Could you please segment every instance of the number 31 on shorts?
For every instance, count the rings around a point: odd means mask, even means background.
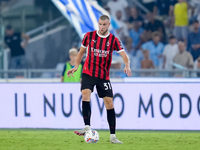
[[[105,90],[111,89],[111,86],[109,82],[108,83],[104,83]]]

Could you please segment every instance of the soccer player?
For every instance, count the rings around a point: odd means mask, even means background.
[[[130,64],[129,59],[125,52],[123,47],[120,42],[119,39],[112,34],[107,31],[110,25],[110,21],[108,16],[102,15],[99,19],[98,25],[100,30],[86,33],[83,39],[81,47],[77,57],[77,60],[74,68],[68,71],[67,73],[69,77],[75,72],[76,72],[84,54],[87,48],[87,55],[86,60],[83,67],[82,76],[81,86],[82,98],[82,109],[83,119],[85,124],[85,128],[81,130],[74,131],[75,134],[80,135],[84,135],[87,130],[90,130],[90,118],[91,114],[90,101],[90,97],[94,87],[96,85],[97,92],[99,97],[103,98],[105,106],[107,110],[107,118],[110,130],[110,143],[117,143],[121,144],[124,143],[117,139],[115,134],[116,122],[115,112],[113,104],[113,93],[111,84],[109,78],[109,72],[111,64],[112,58],[112,53],[115,49],[122,57],[125,64],[124,72],[127,76],[131,76]]]

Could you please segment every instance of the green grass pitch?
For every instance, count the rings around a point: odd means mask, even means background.
[[[74,134],[72,130],[59,130],[25,129],[0,129],[0,150],[200,150],[200,132],[198,131],[138,131],[117,131],[117,137],[125,143],[120,145],[112,144],[109,141],[109,131],[101,130],[97,130],[100,136],[100,140],[95,144],[89,144],[85,143],[84,138],[78,136]]]

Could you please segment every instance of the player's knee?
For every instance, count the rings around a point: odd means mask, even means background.
[[[86,92],[82,92],[82,101],[90,101],[90,94]]]
[[[90,97],[86,95],[82,95],[82,101],[88,101],[89,102],[90,101]]]
[[[110,110],[108,109],[113,109],[114,108],[113,103],[114,102],[108,102],[106,108],[106,109]]]

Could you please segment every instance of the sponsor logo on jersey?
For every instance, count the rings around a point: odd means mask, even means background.
[[[91,51],[94,52],[95,57],[96,56],[103,57],[107,57],[108,54],[109,56],[109,51],[97,49],[91,48]]]

